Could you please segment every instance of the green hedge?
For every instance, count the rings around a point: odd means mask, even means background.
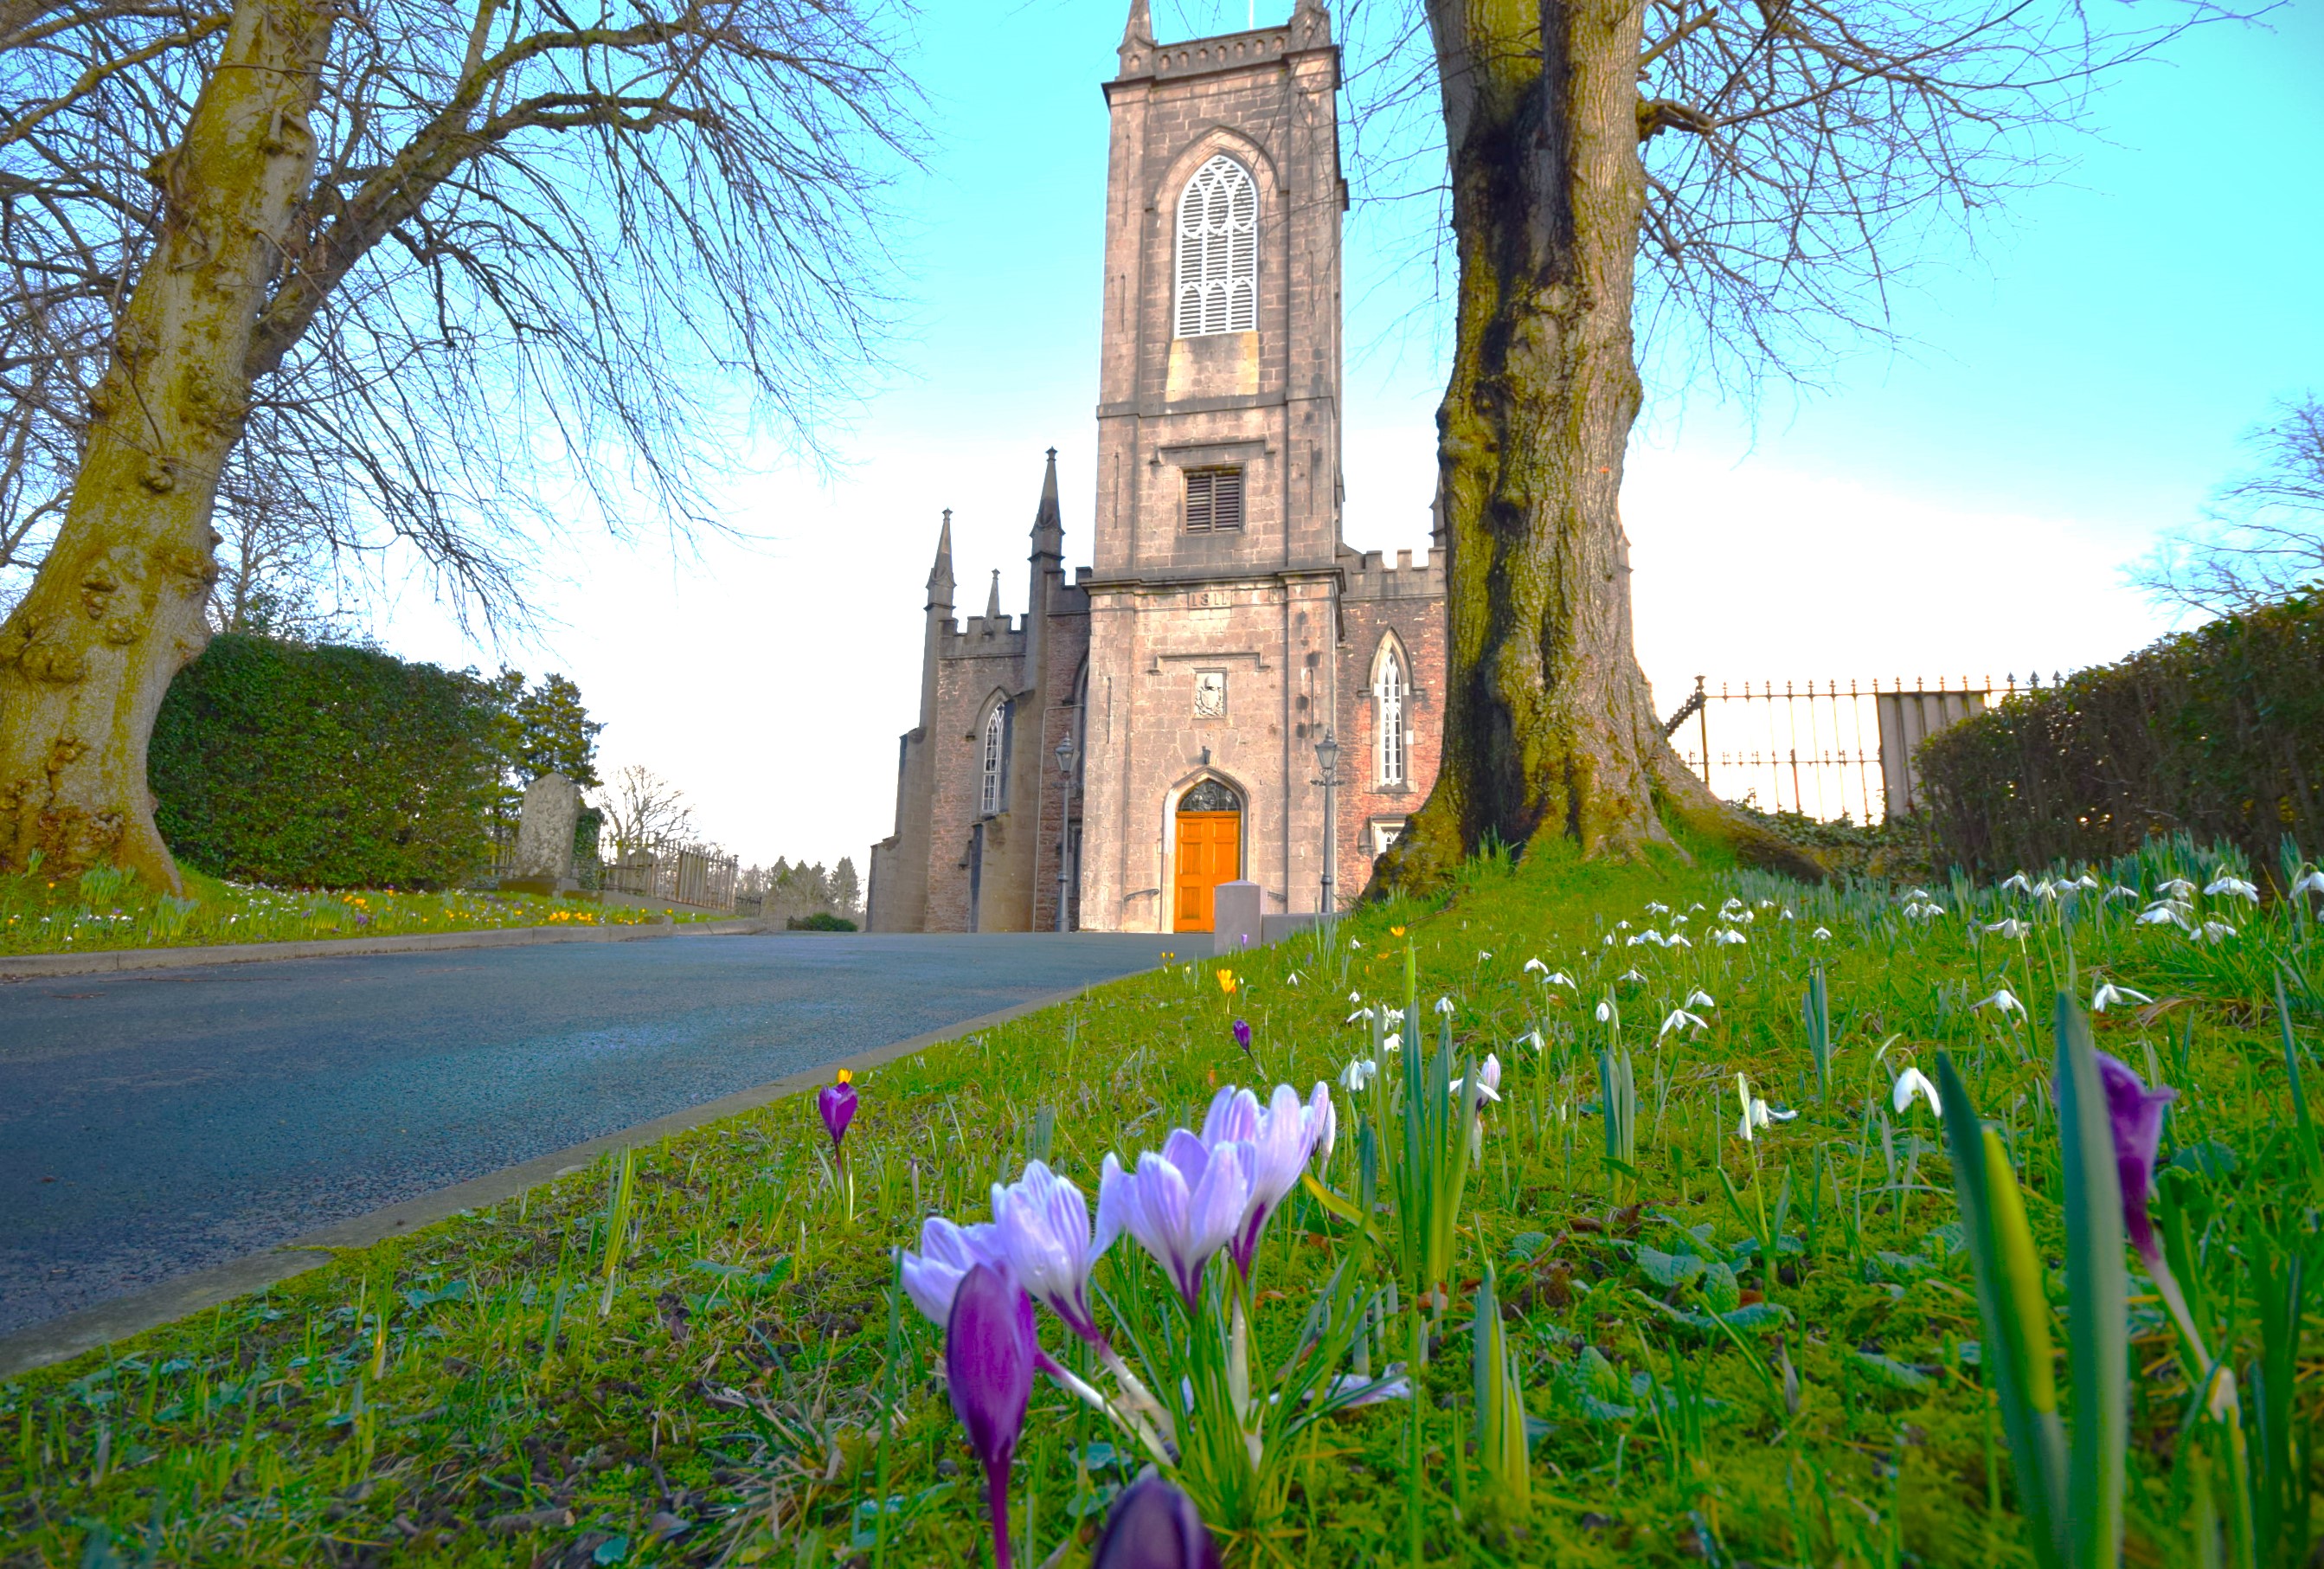
[[[2273,868],[2287,835],[2311,855],[2324,849],[2324,597],[2310,593],[2169,638],[2117,664],[2080,673],[2053,688],[2016,698],[1926,741],[1918,755],[1939,858],[1991,871],[2107,857],[2134,851],[2147,835],[2185,831],[2200,841],[2230,840],[2242,848],[2255,868]]]
[[[490,864],[487,820],[497,770],[490,690],[474,677],[360,648],[295,645],[248,635],[226,634],[177,677],[159,711],[148,757],[161,833],[180,861],[199,871],[238,881],[313,887],[438,888],[468,881]]]

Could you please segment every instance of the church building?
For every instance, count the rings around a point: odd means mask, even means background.
[[[1422,562],[1351,550],[1342,541],[1342,220],[1347,198],[1337,151],[1339,57],[1322,4],[1300,0],[1287,24],[1166,45],[1154,41],[1148,0],[1134,0],[1107,95],[1111,125],[1091,563],[1069,576],[1053,448],[1032,524],[1028,610],[1020,621],[1001,614],[996,570],[982,614],[956,620],[949,512],[928,580],[918,723],[900,739],[896,832],[872,849],[869,925],[889,931],[1211,930],[1213,888],[1238,877],[1259,882],[1267,914],[1344,908],[1365,886],[1373,860],[1426,796],[1437,769],[1446,644],[1442,541]]]

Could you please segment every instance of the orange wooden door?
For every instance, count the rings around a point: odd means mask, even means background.
[[[1175,928],[1179,931],[1208,931],[1213,929],[1213,891],[1216,884],[1240,877],[1240,812],[1196,812],[1177,814],[1176,867],[1176,894]]]

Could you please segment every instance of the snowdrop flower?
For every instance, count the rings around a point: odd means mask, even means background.
[[[1683,935],[1674,935],[1668,939],[1667,946],[1691,949],[1692,946],[1692,942]]]
[[[2118,987],[2110,983],[2101,983],[2093,994],[2091,1008],[2093,1012],[2104,1012],[2110,1005],[2135,1001],[2140,1003],[2151,1003],[2153,1000],[2145,994],[2127,988]]]
[[[2022,870],[2003,881],[1999,886],[2004,891],[2015,891],[2030,896],[2034,891],[2031,881]]]
[[[1716,1008],[1716,1001],[1705,992],[1698,989],[1691,992],[1682,1005],[1687,1008]]]
[[[1997,990],[1994,993],[1972,1005],[1972,1011],[1990,1006],[1994,1007],[1998,1014],[2006,1014],[2014,1011],[2022,1016],[2025,1013],[2024,1006],[2005,986]]]
[[[1712,936],[1711,940],[1715,946],[1738,946],[1747,944],[1748,938],[1740,931],[1731,927],[1720,928]]]
[[[1647,978],[1633,967],[1616,978],[1619,983],[1643,983]]]
[[[1604,936],[1601,941],[1601,946],[1610,947],[1617,941],[1614,934],[1609,932]]]
[[[1746,925],[1754,924],[1756,920],[1756,913],[1751,910],[1746,909],[1738,912],[1733,918],[1739,919],[1740,923]]]
[[[1707,1022],[1700,1016],[1681,1009],[1675,1009],[1666,1018],[1657,1034],[1657,1041],[1675,1029],[1690,1028],[1699,1030],[1707,1029]]]
[[[1796,919],[1795,915],[1789,907],[1785,907],[1780,911],[1779,919],[1786,921],[1792,921]]]
[[[1348,1001],[1351,1004],[1360,1004],[1362,1000],[1360,992],[1352,990],[1348,996]]]
[[[1674,926],[1687,924],[1690,920],[1690,915],[1683,913],[1671,916],[1671,921]]]
[[[2100,885],[2095,877],[2086,871],[2082,875],[2073,881],[2073,885],[2087,891],[2097,891]]]
[[[1703,912],[1707,907],[1701,902],[1697,900],[1689,906],[1690,912]]]
[[[2053,900],[2060,895],[2060,888],[2045,878],[2034,885],[2033,891],[2034,898],[2046,900]]]
[[[1441,996],[1433,1007],[1435,1012],[1443,1016],[1452,1016],[1455,1011],[1455,1006],[1450,996]]]
[[[1577,989],[1575,982],[1572,976],[1561,971],[1550,973],[1544,977],[1542,983],[1545,985],[1555,984],[1563,986],[1570,990]]]
[[[1616,929],[1620,930],[1629,929],[1631,924],[1626,919],[1616,922]]]
[[[2136,889],[2118,884],[2107,890],[2102,898],[2109,901],[2118,899],[2136,900],[2142,896]]]
[[[2191,929],[2186,916],[2179,907],[2169,903],[2158,903],[2149,908],[2137,918],[2137,924],[2159,925],[2167,923],[2174,924],[2184,929]]]
[[[1916,1094],[1925,1099],[1932,1116],[1942,1116],[1940,1100],[1935,1084],[1917,1067],[1906,1066],[1897,1077],[1892,1089],[1892,1107],[1899,1116],[1904,1113]]]
[[[2018,940],[2027,936],[2032,928],[2027,923],[2014,918],[2006,918],[2000,921],[1987,924],[1983,928],[1987,932],[1998,934],[2008,939]]]
[[[2200,942],[2216,944],[2237,934],[2237,928],[2227,923],[2215,919],[2205,921],[2195,936]]]
[[[1905,891],[1898,898],[1908,902],[1924,901],[1932,897],[1928,890],[1915,886]]]
[[[2290,891],[2295,896],[2310,892],[2324,893],[2324,870],[2311,868],[2293,883]]]
[[[1405,1011],[1400,1008],[1382,1008],[1381,1016],[1384,1023],[1393,1035],[1401,1029],[1405,1019]]]
[[[1546,974],[1547,966],[1536,956],[1528,959],[1523,967],[1523,972],[1526,974]]]
[[[1352,1094],[1360,1093],[1369,1086],[1379,1072],[1379,1063],[1368,1058],[1352,1059],[1340,1076],[1341,1084]]]
[[[1513,1047],[1529,1046],[1537,1057],[1545,1051],[1545,1044],[1539,1031],[1534,1030],[1519,1038],[1513,1043]]]
[[[2229,875],[2222,875],[2206,887],[2203,891],[2207,896],[2218,897],[2223,895],[2242,897],[2254,903],[2258,901],[2258,890],[2252,882]]]
[[[1347,1016],[1344,1024],[1351,1026],[1360,1021],[1370,1021],[1374,1017],[1374,1010],[1368,1008],[1360,1008]]]
[[[2183,900],[2191,898],[2196,891],[2194,883],[2183,878],[2172,878],[2158,885],[2158,891],[2172,897]]]
[[[1830,940],[1833,935],[1829,928],[1820,925],[1810,934],[1814,940]]]
[[[1480,963],[1489,961],[1493,956],[1490,951],[1480,949],[1477,955],[1477,958]]]
[[[1360,949],[1362,946],[1359,939],[1351,937],[1348,943],[1349,947],[1352,949]]]
[[[1649,943],[1662,946],[1664,940],[1659,931],[1649,929],[1634,934],[1625,939],[1625,946],[1632,947]]]
[[[1648,913],[1662,915],[1670,914],[1670,907],[1658,901],[1651,901],[1645,906],[1645,910]]]
[[[1287,983],[1295,986],[1302,983],[1302,977],[1298,972],[1295,971],[1287,974]]]
[[[1769,1126],[1773,1119],[1767,1103],[1751,1095],[1747,1078],[1739,1071],[1737,1075],[1737,1085],[1742,1110],[1737,1135],[1748,1141],[1755,1140],[1755,1130]]]
[[[1613,1022],[1617,1016],[1615,1007],[1611,1000],[1608,999],[1598,1003],[1595,1010],[1595,1018],[1601,1023]]]
[[[1757,901],[1756,908],[1759,909],[1767,909],[1775,908],[1775,901],[1771,899],[1764,898]]]
[[[1924,901],[1907,904],[1902,912],[1905,918],[1921,920],[1932,919],[1946,913],[1945,908],[1932,901]]]

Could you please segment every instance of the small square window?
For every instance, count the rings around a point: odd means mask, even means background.
[[[1185,522],[1186,532],[1196,533],[1241,530],[1244,522],[1244,471],[1240,466],[1189,469],[1185,471]]]

